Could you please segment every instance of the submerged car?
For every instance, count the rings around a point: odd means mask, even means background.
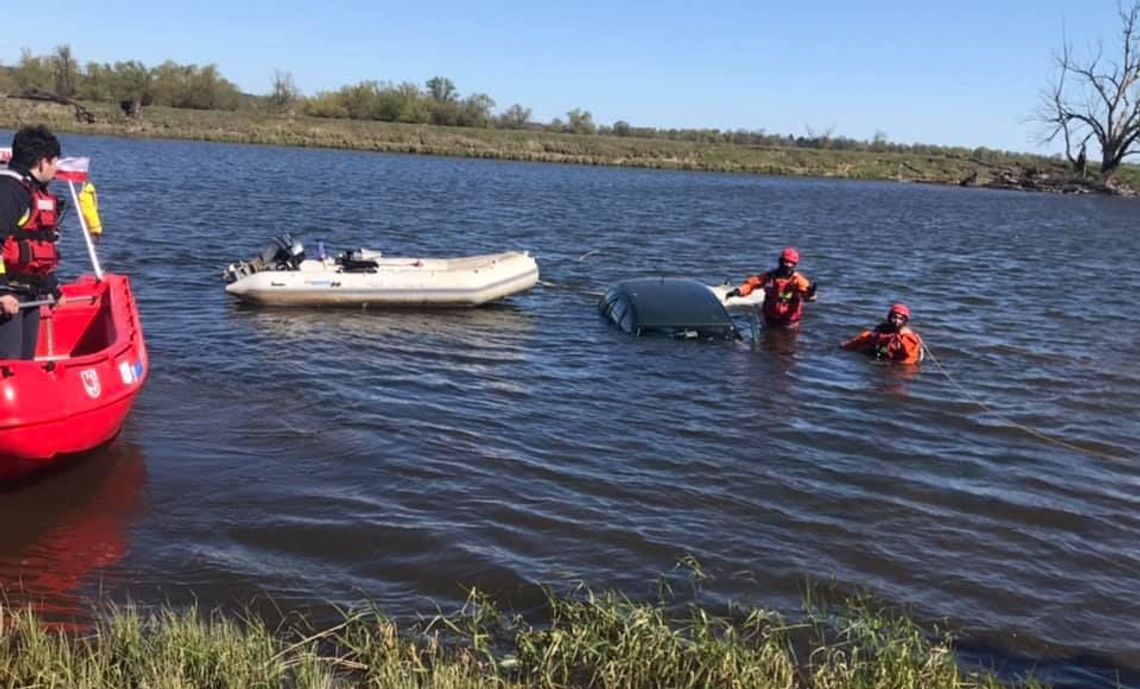
[[[642,278],[622,281],[610,288],[599,301],[600,313],[626,332],[636,336],[654,334],[686,339],[736,340],[740,336],[720,296],[711,288],[694,280],[681,278]]]

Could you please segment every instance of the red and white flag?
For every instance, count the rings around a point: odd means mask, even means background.
[[[88,172],[90,164],[90,159],[86,157],[65,157],[60,159],[54,179],[59,180],[82,183],[88,181]]]
[[[59,159],[59,163],[54,180],[58,180],[83,183],[89,180],[89,173],[90,159],[86,157],[63,157]],[[0,164],[7,165],[11,158],[11,148],[0,148]]]

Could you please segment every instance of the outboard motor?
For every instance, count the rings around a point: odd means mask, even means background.
[[[283,270],[296,270],[304,259],[305,255],[303,244],[289,234],[285,233],[274,238],[269,246],[258,256],[267,268]]]
[[[258,255],[250,261],[238,261],[230,264],[223,272],[223,278],[227,283],[231,283],[249,275],[267,270],[272,271],[281,271],[298,270],[301,263],[305,258],[305,252],[303,244],[289,234],[285,233],[274,237],[269,245]]]

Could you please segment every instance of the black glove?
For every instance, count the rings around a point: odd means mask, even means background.
[[[809,285],[809,286],[806,292],[806,296],[810,299],[815,299],[817,290],[818,283],[813,283]]]
[[[62,298],[63,293],[58,280],[55,274],[48,274],[41,279],[37,285],[38,290],[43,297],[49,295],[57,302]]]
[[[740,292],[739,288],[734,288],[730,290],[725,294],[725,299],[732,297],[740,297]]]
[[[56,212],[57,216],[57,225],[62,226],[63,219],[65,218],[70,207],[65,198],[61,196],[62,197],[57,197],[57,208]]]

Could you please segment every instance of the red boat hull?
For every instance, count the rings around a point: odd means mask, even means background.
[[[36,360],[0,360],[0,481],[17,478],[46,467],[67,456],[85,452],[111,441],[119,431],[147,377],[149,363],[135,299],[126,276],[106,274],[101,282],[88,275],[65,286],[63,303],[51,310],[44,310]]]

